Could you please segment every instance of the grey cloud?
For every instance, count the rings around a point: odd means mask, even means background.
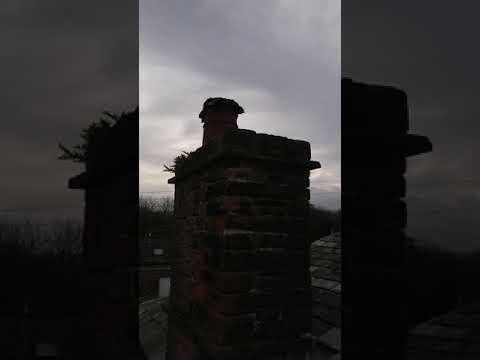
[[[480,208],[480,203],[475,196],[480,188],[480,176],[475,155],[480,152],[480,147],[477,137],[480,130],[478,119],[478,86],[480,75],[477,68],[480,57],[480,50],[476,45],[478,32],[475,26],[480,5],[474,1],[460,5],[444,1],[407,1],[387,3],[373,0],[365,2],[343,1],[342,6],[342,72],[355,80],[396,86],[406,91],[409,98],[412,132],[430,136],[434,151],[409,160],[408,181],[409,231],[415,237],[455,250],[467,250],[479,247],[478,232],[474,219]]]
[[[164,132],[169,132],[168,127],[176,122],[185,122],[183,130],[172,138],[165,134],[149,135],[153,145],[146,142],[141,146],[141,169],[143,163],[147,172],[158,172],[158,163],[174,156],[175,143],[201,144],[201,124],[194,122],[204,100],[211,96],[234,97],[245,109],[246,113],[239,118],[239,126],[259,131],[308,140],[326,158],[318,159],[327,171],[339,173],[340,151],[340,51],[340,9],[338,1],[307,1],[299,5],[287,1],[239,2],[209,1],[169,1],[160,3],[149,0],[141,0],[140,5],[140,32],[141,72],[151,73],[142,86],[149,99],[154,93],[159,95],[149,106],[148,118],[142,117],[146,130],[159,131],[164,120]],[[155,137],[165,139],[164,146],[171,150],[155,151],[153,143]],[[154,84],[153,80],[160,71],[169,82]],[[339,190],[334,188],[329,196],[339,201]],[[160,177],[156,187],[163,190],[168,188]],[[314,184],[327,189],[321,182]]]
[[[2,190],[0,197],[1,209],[17,210],[34,209],[29,212],[48,213],[52,216],[62,216],[67,213],[73,216],[80,216],[82,207],[81,193],[66,189],[67,179],[82,170],[80,166],[57,160],[58,152],[57,143],[61,141],[67,145],[74,145],[80,142],[80,131],[100,116],[102,111],[127,111],[138,104],[138,10],[136,1],[122,2],[122,6],[113,1],[98,2],[94,1],[71,2],[57,1],[46,1],[42,2],[21,0],[17,1],[6,1],[0,12],[1,24],[0,38],[5,50],[1,60],[2,69],[1,80],[4,91],[2,98],[2,118],[0,126],[0,145],[3,154],[0,185]]]

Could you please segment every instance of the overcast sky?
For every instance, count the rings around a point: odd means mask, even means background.
[[[198,114],[205,99],[212,96],[235,98],[247,111],[239,117],[239,127],[311,141],[313,158],[324,166],[312,173],[312,198],[316,204],[332,208],[340,206],[340,1],[232,1],[140,0],[140,23],[141,189],[159,196],[172,194],[172,186],[165,184],[169,175],[162,167],[183,150],[193,150],[200,146],[202,128]],[[3,47],[1,81],[3,88],[0,130],[0,214],[49,214],[53,216],[82,215],[82,192],[66,189],[67,178],[83,170],[80,166],[57,160],[59,140],[70,146],[78,143],[80,131],[105,110],[117,111],[130,110],[138,101],[138,23],[137,2],[97,1],[69,2],[59,1],[5,0],[0,10],[0,37]],[[479,148],[478,65],[480,61],[477,24],[478,4],[465,1],[461,6],[445,1],[409,1],[396,2],[343,0],[343,19],[342,60],[344,73],[359,81],[398,86],[408,92],[411,114],[411,132],[430,136],[435,151],[409,160],[408,181],[409,233],[420,239],[456,250],[479,249],[477,222],[480,205],[480,178],[476,158]]]
[[[358,81],[396,86],[406,91],[409,99],[411,132],[429,136],[433,144],[434,152],[413,157],[409,160],[407,173],[409,225],[407,231],[418,239],[454,250],[465,250],[480,249],[480,232],[478,225],[480,210],[480,172],[477,158],[480,148],[480,109],[478,105],[480,77],[478,69],[480,62],[480,49],[478,45],[478,15],[480,11],[480,3],[471,1],[458,3],[450,1],[427,0],[417,1],[343,0],[342,5],[342,70],[344,74]]]
[[[160,197],[173,195],[173,186],[166,183],[171,174],[163,172],[163,164],[169,164],[182,150],[191,151],[202,145],[202,125],[198,115],[207,97],[225,97],[235,99],[246,111],[238,119],[239,127],[309,141],[312,147],[312,158],[321,162],[322,168],[311,173],[312,202],[336,210],[340,205],[340,0],[307,0],[296,2],[289,0],[240,1],[210,0],[140,0],[140,189],[147,195]]]
[[[68,178],[81,172],[82,166],[57,160],[59,154],[58,141],[70,146],[80,143],[80,131],[99,117],[104,109],[116,112],[130,110],[138,104],[138,8],[136,0],[123,1],[120,7],[117,1],[3,0],[0,9],[0,40],[2,44],[1,67],[2,101],[2,117],[0,124],[0,216],[9,215],[13,217],[32,216],[36,218],[48,219],[68,216],[82,218],[83,191],[66,189]]]

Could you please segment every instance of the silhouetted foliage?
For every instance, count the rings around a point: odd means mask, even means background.
[[[167,172],[175,173],[176,171],[181,165],[188,157],[191,153],[192,152],[183,151],[181,154],[174,159],[174,163],[172,165],[168,166],[169,165],[164,165],[164,171]]]
[[[80,163],[86,163],[89,159],[98,155],[108,146],[118,149],[128,141],[131,141],[131,132],[132,126],[138,126],[138,107],[130,112],[124,112],[119,115],[105,111],[99,121],[93,122],[85,129],[82,130],[81,135],[82,142],[74,147],[69,148],[60,143],[58,145],[62,152],[58,159],[65,160],[69,160]]]

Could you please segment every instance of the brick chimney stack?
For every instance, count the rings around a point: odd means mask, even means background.
[[[309,243],[307,224],[309,208],[309,172],[321,166],[311,159],[310,143],[237,128],[237,116],[245,111],[234,101],[221,98],[211,98],[206,101],[199,116],[204,123],[204,144],[211,142],[212,146],[203,146],[191,153],[175,170],[175,177],[168,182],[175,185],[175,214],[176,232],[173,250],[175,261],[172,266],[166,360],[229,360],[293,358],[295,354],[303,359],[311,344],[308,335],[312,330],[312,307]]]
[[[403,360],[407,358],[406,347],[408,328],[408,293],[406,273],[407,259],[407,241],[404,230],[407,222],[406,189],[405,175],[408,157],[432,151],[432,144],[427,137],[409,133],[409,115],[407,93],[394,87],[365,84],[342,78],[342,308],[342,358],[347,359],[373,358],[378,359]]]
[[[204,145],[210,141],[222,137],[227,130],[234,129],[238,129],[237,121],[238,115],[244,113],[243,108],[236,102],[234,100],[222,98],[208,98],[205,102],[199,116],[204,124],[203,142],[202,145]]]

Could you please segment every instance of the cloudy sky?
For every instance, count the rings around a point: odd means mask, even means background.
[[[321,162],[322,168],[311,173],[312,201],[321,206],[336,209],[340,204],[340,0],[306,0],[299,2],[287,0],[241,1],[209,0],[140,0],[140,188],[144,195],[160,197],[173,195],[173,186],[166,183],[171,174],[163,172],[163,164],[169,164],[182,150],[191,151],[202,145],[202,125],[198,115],[206,98],[219,96],[235,99],[245,110],[245,114],[239,116],[238,127],[310,141],[312,148],[312,158]]]
[[[393,2],[374,0],[355,1],[343,0],[342,5],[342,73],[358,81],[396,86],[407,92],[410,106],[411,132],[426,135],[431,139],[434,149],[432,153],[425,154],[409,159],[407,176],[408,188],[409,233],[420,240],[450,249],[466,251],[474,249],[480,250],[480,232],[477,225],[480,212],[480,172],[476,156],[479,152],[480,110],[478,104],[480,77],[478,69],[480,50],[478,46],[478,17],[480,6],[479,2],[464,2],[460,5],[450,1],[427,0],[423,1],[408,0]]]
[[[116,112],[129,110],[138,104],[138,8],[136,0],[122,1],[122,7],[115,1],[89,1],[74,2],[59,0],[40,1],[32,0],[4,0],[0,9],[0,40],[2,44],[1,68],[2,100],[2,118],[0,122],[0,216],[45,218],[72,217],[82,218],[83,192],[66,189],[68,178],[81,172],[81,166],[57,159],[59,154],[58,141],[70,146],[79,143],[81,130],[99,117],[104,109]]]

